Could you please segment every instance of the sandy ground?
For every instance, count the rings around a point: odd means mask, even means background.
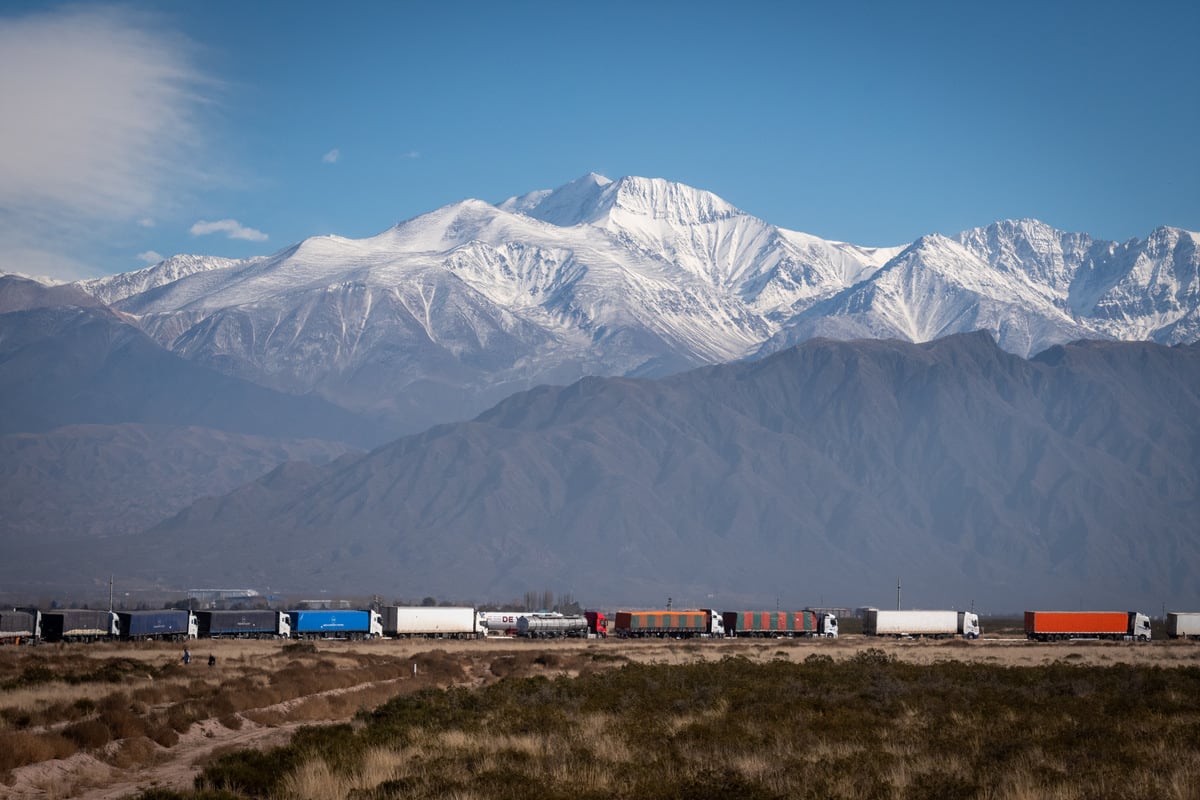
[[[534,653],[568,654],[590,651],[622,656],[630,660],[660,663],[684,663],[739,655],[755,661],[785,659],[798,662],[817,652],[841,661],[869,648],[878,648],[904,661],[921,664],[949,661],[977,662],[1008,666],[1030,666],[1062,660],[1075,664],[1106,665],[1121,663],[1166,666],[1200,666],[1200,643],[1154,642],[1147,644],[1086,642],[1039,644],[1015,637],[986,637],[976,642],[950,641],[894,641],[848,635],[838,640],[776,640],[772,639],[708,641],[523,641],[506,639],[481,641],[431,641],[427,640],[319,643],[322,657],[335,657],[339,654],[368,653],[409,660],[437,649],[463,662],[467,677],[461,682],[476,685],[495,678],[490,667],[498,657]],[[188,789],[205,762],[216,752],[245,747],[265,748],[285,743],[295,728],[322,720],[260,725],[245,716],[274,711],[283,719],[290,708],[310,698],[304,697],[240,714],[241,726],[236,731],[211,719],[194,724],[173,747],[163,748],[146,740],[154,752],[145,765],[123,771],[88,753],[14,769],[9,785],[0,784],[0,798],[83,798],[87,800],[116,800],[151,788]],[[268,641],[208,641],[193,643],[192,652],[199,670],[211,652],[221,665],[237,661],[252,663],[277,654],[283,643]],[[157,664],[176,657],[182,646],[104,644],[81,646],[80,656],[97,659],[117,656],[144,659]],[[356,691],[368,685],[388,687],[388,693],[397,694],[430,684],[406,672],[404,677],[318,693],[314,696]],[[344,723],[350,715],[322,721]]]

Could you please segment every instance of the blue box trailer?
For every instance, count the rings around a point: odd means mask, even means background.
[[[197,622],[194,614],[186,610],[147,610],[143,611],[117,611],[120,630],[120,639],[174,639],[197,638]]]
[[[292,634],[294,638],[343,638],[358,639],[380,637],[383,633],[382,619],[379,612],[371,610],[292,610],[287,612],[290,618]]]

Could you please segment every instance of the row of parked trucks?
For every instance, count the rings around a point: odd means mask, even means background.
[[[107,611],[103,610],[0,610],[0,641],[89,641],[112,639],[263,638],[332,639],[406,638],[410,637],[481,638],[489,634],[488,613],[469,607],[419,607],[385,606],[379,610],[204,610],[200,611],[172,610]],[[506,613],[513,619],[500,625],[510,626],[513,635],[541,638],[607,636],[607,617],[601,612],[588,612],[584,615]]]
[[[112,611],[79,609],[57,610],[0,610],[0,641],[90,641],[107,639],[265,638],[336,639],[403,638],[410,637],[479,638],[492,634],[539,638],[604,638],[610,633],[608,616],[596,610],[578,614],[511,612],[482,612],[470,607],[420,607],[386,606],[379,610]],[[680,610],[617,611],[611,632],[621,638],[762,637],[838,637],[838,620],[834,615],[815,611],[717,611],[709,609]],[[1151,638],[1150,619],[1139,612],[1059,612],[1029,611],[1024,614],[1024,631],[1028,639],[1043,641],[1089,638],[1147,641]],[[976,613],[951,611],[884,610],[866,609],[863,620],[864,635],[879,636],[977,639],[982,632]],[[1170,639],[1200,639],[1200,612],[1170,612],[1165,629]]]
[[[1039,641],[1082,639],[1102,639],[1147,641],[1151,639],[1150,617],[1138,612],[1095,612],[1027,611],[1024,615],[1024,632],[1028,639]],[[978,616],[970,612],[940,611],[886,611],[867,608],[864,618],[863,634],[945,638],[959,636],[969,639],[977,639],[981,633]],[[1167,619],[1168,638],[1200,638],[1200,613],[1171,612]]]

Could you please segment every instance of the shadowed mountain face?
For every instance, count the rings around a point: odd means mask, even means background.
[[[0,435],[0,506],[5,510],[0,522],[0,542],[13,543],[28,539],[49,543],[82,537],[107,537],[139,532],[205,496],[223,494],[256,479],[285,462],[299,460],[327,463],[350,450],[339,443],[316,440],[273,439],[196,427],[121,424],[67,426],[44,433]]]
[[[321,399],[283,394],[215,371],[175,356],[106,308],[56,307],[27,309],[0,315],[0,434],[44,432],[64,425],[134,423],[198,426],[231,432],[275,437],[316,438],[362,444],[374,442],[380,431],[356,416]]]
[[[64,539],[98,539],[140,531],[207,495],[225,493],[293,459],[327,462],[353,449],[347,442],[370,443],[379,432],[347,412],[317,399],[282,394],[198,366],[169,353],[115,314],[83,295],[92,306],[39,306],[78,300],[72,287],[44,287],[32,281],[4,281],[0,298],[17,310],[0,314],[0,531],[0,561],[10,566],[9,584],[37,577],[35,584],[55,588],[58,579],[53,567],[40,576],[30,575],[25,557],[30,547],[56,548]]]
[[[0,274],[0,314],[36,308],[65,306],[98,307],[104,304],[95,298],[79,287],[72,285],[47,285],[38,281],[14,275]]]
[[[207,499],[106,554],[86,544],[68,559],[30,553],[30,564],[75,575],[96,568],[183,584],[216,580],[287,588],[487,599],[549,586],[596,603],[732,606],[744,603],[890,605],[900,577],[906,606],[1011,611],[1040,606],[1142,608],[1200,603],[1200,541],[1200,347],[1133,343],[1082,343],[1054,348],[1030,361],[1001,351],[986,333],[928,342],[814,340],[760,361],[705,368],[658,381],[589,378],[564,388],[542,388],[514,396],[469,423],[442,426],[328,467],[281,470],[226,497]]]

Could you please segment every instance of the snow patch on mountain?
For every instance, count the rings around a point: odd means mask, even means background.
[[[140,270],[76,282],[78,286],[106,304],[111,305],[127,298],[153,290],[197,273],[225,269],[235,265],[263,260],[259,258],[238,260],[203,255],[176,255]]]
[[[996,269],[952,239],[935,235],[923,237],[886,265],[870,279],[802,313],[764,345],[759,354],[775,352],[817,335],[838,338],[892,338],[921,343],[953,334],[983,329],[993,332],[1002,348],[1026,357],[1056,343],[1089,336],[1089,331],[1036,290],[1031,290],[1029,277],[1022,271],[1007,272]]]
[[[1186,334],[1200,304],[1200,259],[1197,248],[1198,234],[1166,226],[1155,230],[1146,240],[1134,239],[1124,243],[1097,241],[1085,234],[1062,232],[1035,220],[1004,221],[959,234],[957,242],[1001,272],[1027,275],[1029,290],[1047,298],[1093,336],[1132,340],[1151,339],[1165,343],[1192,341]]]

